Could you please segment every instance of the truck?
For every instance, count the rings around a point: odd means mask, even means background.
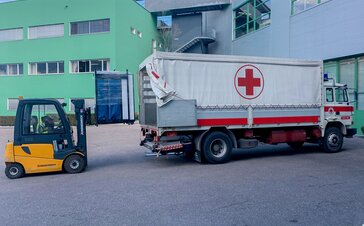
[[[323,61],[315,61],[254,57],[155,52],[140,64],[138,78],[140,105],[139,117],[141,128],[141,140],[140,144],[157,154],[182,153],[193,157],[200,162],[205,161],[212,164],[227,163],[230,158],[234,148],[254,148],[260,143],[275,145],[281,143],[286,143],[294,149],[298,149],[306,142],[319,144],[324,152],[332,153],[339,152],[342,148],[344,138],[352,138],[356,133],[356,129],[352,128],[354,108],[348,98],[348,86],[336,82],[335,79],[323,74]]]

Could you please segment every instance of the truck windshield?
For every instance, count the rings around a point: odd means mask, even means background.
[[[345,88],[336,88],[336,94],[335,92],[336,96],[335,94],[336,98],[336,102],[348,102],[347,89]]]

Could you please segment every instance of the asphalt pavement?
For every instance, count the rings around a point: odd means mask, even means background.
[[[364,222],[364,138],[346,139],[342,152],[334,154],[321,153],[316,145],[305,145],[301,151],[293,151],[285,144],[274,146],[264,145],[259,148],[247,150],[235,150],[231,161],[227,164],[217,165],[200,164],[180,156],[148,157],[144,155],[145,149],[139,146],[139,126],[114,125],[95,127],[88,127],[89,167],[84,173],[73,175],[58,173],[27,176],[16,180],[8,180],[4,173],[0,173],[0,225],[161,225],[337,225],[344,226],[353,225],[362,226]],[[6,141],[12,139],[13,127],[1,127],[0,132],[0,169],[4,169],[3,153]]]

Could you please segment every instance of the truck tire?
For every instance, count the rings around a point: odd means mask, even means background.
[[[25,172],[24,173],[24,169],[22,165],[17,163],[11,163],[6,166],[5,171],[6,176],[10,179],[15,179],[23,177]]]
[[[322,148],[324,152],[329,153],[333,153],[340,152],[343,144],[343,136],[339,128],[333,127],[331,127],[326,130],[325,135],[322,141]]]
[[[289,142],[287,143],[291,148],[291,149],[295,150],[299,150],[303,146],[304,142]]]
[[[215,131],[207,135],[207,136],[204,141],[203,146],[203,151],[204,157],[206,161],[212,164],[218,164],[225,163],[229,161],[232,153],[232,143],[229,137],[229,136],[224,133]]]
[[[64,162],[64,169],[67,173],[74,174],[79,173],[83,171],[85,167],[85,162],[84,158],[79,155],[72,155],[68,157],[67,157],[65,161]]]

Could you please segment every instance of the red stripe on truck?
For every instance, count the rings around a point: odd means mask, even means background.
[[[198,119],[197,121],[197,125],[200,126],[217,126],[222,125],[220,126],[231,125],[247,125],[248,123],[248,119],[246,118],[222,118],[220,119]]]
[[[319,122],[319,116],[293,116],[289,117],[281,117],[255,118],[253,120],[253,124],[276,124],[295,123],[315,123]]]
[[[331,108],[336,112],[352,112],[354,111],[354,107],[352,106],[325,106],[324,109],[325,112],[329,112],[330,108]]]
[[[254,118],[253,120],[253,124],[275,124],[294,123],[315,123],[319,122],[320,117],[318,116],[293,116],[291,117],[276,117]],[[222,125],[220,126],[237,125],[247,125],[248,123],[248,119],[246,118],[223,118],[221,119],[198,119],[197,121],[197,125],[200,126],[217,126]]]
[[[152,71],[153,76],[157,79],[159,79],[159,76],[156,72]]]

